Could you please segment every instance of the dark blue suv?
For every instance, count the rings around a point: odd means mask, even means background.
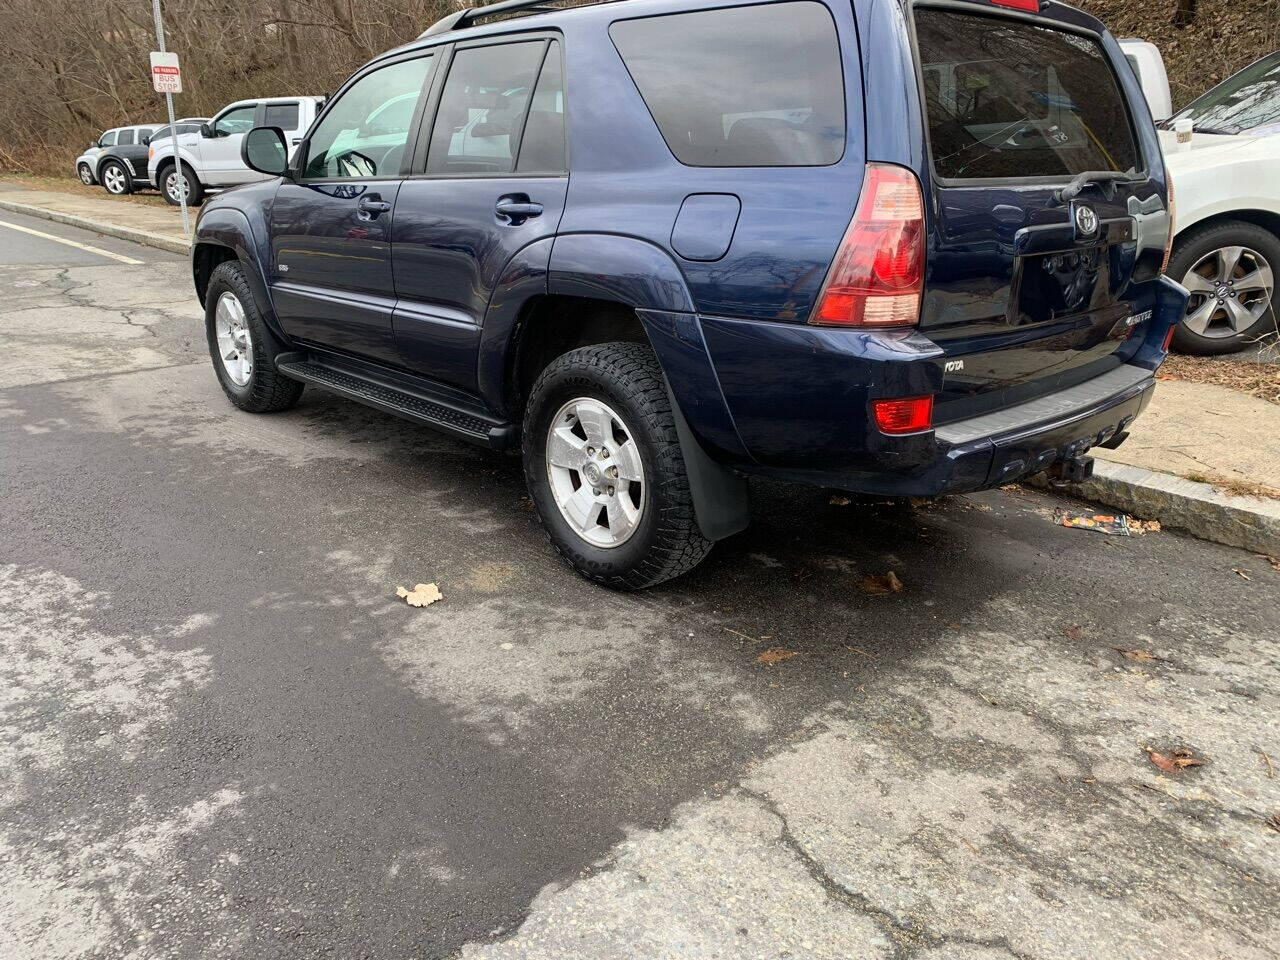
[[[202,209],[192,261],[217,376],[234,405],[256,413],[290,408],[308,383],[500,450],[521,451],[532,501],[555,546],[584,576],[615,587],[644,588],[685,572],[749,520],[746,475],[760,474],[880,495],[930,496],[981,489],[1047,470],[1065,482],[1089,474],[1091,446],[1118,444],[1144,407],[1187,294],[1161,274],[1170,231],[1169,185],[1144,97],[1116,42],[1097,20],[1060,2],[923,0],[628,0],[558,9],[549,0],[514,0],[456,13],[359,70],[334,96],[291,157],[280,130],[263,126],[244,138],[244,161],[273,179],[223,194]]]

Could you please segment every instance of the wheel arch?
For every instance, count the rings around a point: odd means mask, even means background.
[[[1267,230],[1280,240],[1280,203],[1273,210],[1262,206],[1210,208],[1196,212],[1195,218],[1185,221],[1175,214],[1176,226],[1174,241],[1175,245],[1191,233],[1203,229],[1234,221],[1239,221],[1252,224]]]
[[[222,262],[235,261],[241,263],[267,326],[283,345],[290,343],[279,322],[269,290],[266,267],[269,262],[269,253],[258,238],[266,236],[265,223],[256,230],[249,214],[233,206],[208,207],[198,219],[191,254],[192,277],[200,303],[204,307],[210,276]],[[261,218],[260,210],[255,216]]]

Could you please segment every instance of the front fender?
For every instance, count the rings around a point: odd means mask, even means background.
[[[277,317],[267,282],[266,265],[269,261],[269,251],[263,239],[268,235],[261,211],[254,209],[251,214],[237,207],[208,205],[201,212],[196,224],[192,252],[192,274],[195,282],[196,259],[202,246],[211,245],[226,248],[234,252],[237,259],[243,266],[256,300],[271,331],[284,344],[290,343]]]

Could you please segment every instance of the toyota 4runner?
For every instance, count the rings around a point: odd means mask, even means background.
[[[1147,403],[1187,292],[1161,274],[1170,232],[1168,184],[1147,103],[1115,40],[1096,19],[1062,3],[1033,0],[628,0],[558,9],[548,0],[514,0],[450,14],[415,41],[363,66],[328,103],[295,151],[281,130],[259,126],[243,138],[243,162],[270,178],[217,197],[202,209],[191,258],[214,367],[230,402],[251,413],[286,410],[310,384],[493,448],[521,452],[531,498],[555,548],[584,576],[615,587],[642,588],[684,573],[748,521],[747,474],[765,475],[872,494],[926,496],[987,488],[1046,470],[1064,482],[1089,475],[1091,446],[1119,444]]]

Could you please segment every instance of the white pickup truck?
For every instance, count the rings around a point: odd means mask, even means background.
[[[179,134],[177,138],[181,167],[175,164],[172,138],[151,141],[148,158],[148,178],[170,204],[178,205],[184,190],[189,204],[198,205],[207,191],[214,191],[267,178],[245,166],[241,159],[241,140],[248,131],[257,126],[274,126],[283,130],[287,141],[293,147],[299,143],[323,106],[325,98],[313,96],[296,96],[236,101],[226,106],[196,132]]]

